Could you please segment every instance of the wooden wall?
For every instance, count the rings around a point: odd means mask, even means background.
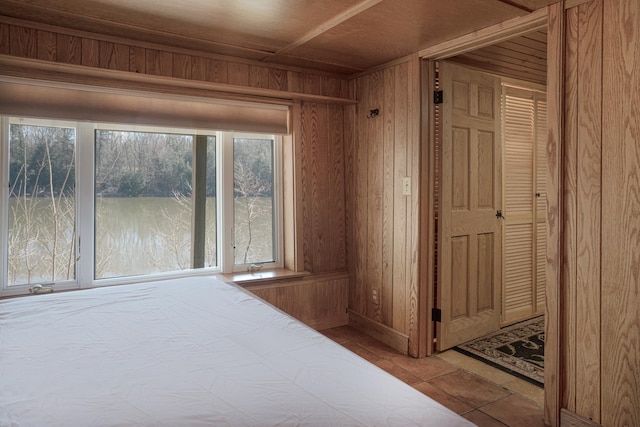
[[[348,301],[349,275],[344,271],[343,273],[314,274],[308,277],[272,284],[256,285],[248,286],[247,289],[261,298],[308,325],[318,330],[340,326],[348,323],[347,307]]]
[[[116,70],[135,73],[238,86],[341,98],[350,98],[349,80],[328,74],[309,72],[300,69],[277,67],[255,62],[183,49],[173,48],[45,25],[0,16],[0,54],[66,64],[80,65],[95,68]]]
[[[549,199],[549,213],[560,213],[559,224],[550,223],[552,228],[560,226],[558,254],[549,251],[549,271],[559,271],[558,276],[549,275],[551,292],[558,297],[559,331],[550,330],[551,345],[558,340],[559,370],[548,364],[550,382],[544,387],[558,387],[561,424],[586,425],[593,422],[605,426],[640,425],[640,278],[640,83],[640,9],[636,0],[592,0],[564,11],[563,22],[555,19],[553,33],[564,30],[564,73],[561,77],[564,95],[560,100],[560,122],[564,124],[559,145],[550,144],[550,153],[558,153],[562,160],[556,167],[559,179],[550,189],[559,199]],[[558,424],[552,412],[548,420],[553,425]],[[554,406],[554,399],[547,398],[547,406]]]
[[[313,273],[339,271],[347,269],[346,250],[345,195],[344,129],[344,106],[338,105],[302,102],[300,114],[300,137],[302,202],[304,269]]]
[[[416,56],[357,78],[356,91],[359,102],[356,107],[347,107],[345,130],[348,256],[351,279],[349,306],[355,313],[409,337],[409,353],[417,356],[419,339],[418,286],[418,196],[420,172],[420,100],[419,63]],[[410,195],[403,195],[403,182],[408,177]],[[367,118],[371,109],[379,109],[377,117]]]

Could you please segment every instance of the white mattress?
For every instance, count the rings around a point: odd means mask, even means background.
[[[155,425],[190,426],[198,425],[261,426],[283,425],[354,426],[398,425],[468,426],[472,424],[375,366],[238,287],[210,278],[184,279],[35,296],[0,301],[0,426],[38,426]]]

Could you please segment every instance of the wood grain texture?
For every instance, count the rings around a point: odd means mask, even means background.
[[[430,319],[431,314],[426,311],[426,302],[427,294],[426,289],[420,287],[419,255],[421,243],[419,214],[423,201],[420,196],[420,176],[422,172],[421,157],[421,89],[422,85],[420,67],[420,57],[416,53],[409,58],[408,82],[407,89],[409,96],[409,101],[407,111],[408,124],[407,171],[410,178],[411,195],[408,199],[407,216],[407,232],[406,236],[407,254],[406,263],[407,261],[408,310],[407,314],[408,318],[409,354],[417,358],[421,353],[420,347],[427,343],[421,342],[422,333]]]
[[[145,49],[141,47],[135,46],[130,46],[129,51],[129,71],[135,73],[139,73],[144,74],[146,71],[146,64]]]
[[[563,192],[562,188],[563,170],[563,149],[564,77],[564,6],[562,1],[548,7],[548,73],[547,88],[549,96],[547,114],[548,135],[547,150],[547,231],[546,280],[547,284],[546,295],[545,342],[549,343],[545,348],[545,394],[544,417],[545,425],[558,426],[560,422],[561,377],[560,349],[563,342],[560,335],[560,317],[562,297],[561,289],[562,277],[562,250]]]
[[[37,58],[41,60],[50,61],[57,61],[57,38],[55,33],[49,31],[37,30]]]
[[[9,55],[11,51],[10,46],[10,27],[8,24],[0,22],[0,54]]]
[[[602,398],[601,425],[640,425],[640,318],[638,308],[640,304],[640,223],[637,218],[640,208],[640,95],[638,89],[640,85],[640,6],[636,0],[604,0],[603,5],[603,76],[603,97],[602,160],[602,206],[608,213],[602,216],[602,283],[601,296],[602,330],[601,345],[603,350],[601,364]]]
[[[394,237],[395,233],[394,224],[395,189],[402,183],[402,179],[396,180],[394,175],[395,155],[395,67],[383,71],[384,90],[381,106],[383,126],[382,143],[383,158],[381,171],[383,188],[382,201],[382,252],[381,263],[382,267],[381,308],[381,323],[388,325],[393,325],[393,311],[395,304],[393,300],[394,292],[393,272],[394,268]]]
[[[10,53],[11,55],[29,58],[37,58],[38,53],[37,48],[37,32],[35,29],[15,26],[10,26]]]
[[[371,293],[366,277],[368,234],[367,230],[368,216],[368,176],[367,172],[368,164],[368,130],[366,118],[370,95],[369,86],[369,76],[357,79],[357,96],[360,102],[356,105],[356,125],[355,146],[353,158],[353,180],[354,192],[352,200],[354,206],[352,224],[354,236],[351,249],[354,261],[351,268],[353,278],[351,288],[350,308],[362,315],[366,315]]]
[[[393,286],[392,296],[393,306],[391,326],[395,329],[406,333],[408,324],[407,312],[408,306],[407,261],[407,247],[405,243],[408,231],[407,216],[408,204],[407,197],[401,192],[404,177],[408,176],[407,169],[408,158],[407,147],[409,140],[409,98],[408,83],[409,63],[405,62],[394,67],[393,95],[394,101],[393,110],[394,114],[393,139],[393,167],[393,188],[391,189],[393,206],[393,233],[392,237],[393,251],[392,265],[393,269],[390,282]]]
[[[301,159],[302,201],[304,264],[306,270],[313,272],[327,272],[345,269],[346,265],[345,198],[343,119],[344,111],[342,106],[304,102],[301,107],[300,134]]]
[[[384,118],[383,114],[367,119],[367,144],[369,145],[368,154],[367,189],[369,194],[367,206],[368,213],[367,232],[367,258],[366,279],[369,287],[371,304],[369,304],[366,315],[378,322],[382,322],[383,258],[383,237],[382,233],[383,221],[383,202],[384,190],[383,179],[384,157]],[[381,109],[384,96],[384,80],[382,70],[374,73],[370,76],[369,93],[369,109]]]
[[[561,425],[564,427],[600,427],[601,424],[580,416],[566,409],[561,409]]]
[[[87,38],[83,38],[81,42],[82,52],[82,58],[81,65],[89,67],[100,68],[100,43],[98,40]]]
[[[420,61],[416,56],[356,78],[358,103],[354,127],[356,133],[352,151],[348,151],[345,159],[349,185],[347,196],[349,240],[348,248],[352,285],[350,296],[350,308],[356,313],[410,337],[409,352],[416,357],[419,353],[419,333],[428,320],[419,318],[426,315],[426,308],[419,306],[421,296],[418,289],[418,262],[420,194],[419,186],[420,174]],[[408,177],[410,195],[403,195],[402,186],[405,177]],[[380,109],[377,117],[367,118],[370,109]]]
[[[57,34],[56,47],[56,59],[58,62],[72,64],[81,65],[82,61],[82,42],[80,38],[73,36],[62,34]]]
[[[350,283],[354,282],[354,269],[356,254],[354,253],[355,245],[354,225],[356,184],[354,175],[355,163],[355,146],[357,137],[356,132],[356,105],[344,106],[344,129],[343,133],[344,151],[345,185],[345,245],[347,268],[350,273]],[[350,307],[352,302],[356,297],[355,286],[350,286],[349,293]]]
[[[331,235],[329,215],[326,211],[330,192],[328,145],[330,145],[327,126],[328,112],[326,105],[312,104],[303,126],[308,126],[310,129],[306,143],[308,150],[305,154],[309,157],[308,168],[310,186],[305,198],[309,204],[308,215],[304,221],[310,221],[311,234],[304,236],[312,240],[310,244],[312,261],[309,270],[313,272],[330,271],[331,253]]]
[[[129,71],[129,47],[125,45],[121,44],[99,41],[99,67],[108,69],[124,71]]]
[[[303,279],[281,281],[280,283],[247,286],[246,289],[268,302],[313,328],[320,330],[345,325],[349,322],[347,311],[349,279],[347,272],[329,274],[319,274],[308,276]]]
[[[147,74],[171,77],[173,73],[173,53],[154,49],[146,49],[145,54],[145,71]]]
[[[235,62],[227,62],[227,69],[228,83],[232,85],[243,86],[249,86],[249,65],[247,64]]]
[[[600,413],[601,392],[600,377],[601,339],[600,335],[601,321],[600,317],[601,241],[602,202],[601,198],[602,126],[602,86],[596,82],[602,81],[602,8],[601,0],[594,0],[578,7],[579,39],[577,68],[579,73],[577,91],[579,97],[577,137],[577,197],[576,220],[577,242],[576,278],[577,282],[576,317],[576,370],[579,374],[576,379],[576,413],[596,422],[601,422]]]
[[[192,73],[192,65],[191,56],[187,55],[179,54],[173,54],[172,75],[173,77],[190,80],[191,79]]]
[[[577,187],[578,115],[578,54],[579,34],[578,9],[567,10],[566,15],[565,57],[566,59],[564,83],[564,135],[563,206],[564,215],[562,224],[563,230],[563,250],[564,254],[562,268],[562,308],[561,315],[562,319],[561,328],[564,334],[563,342],[561,367],[566,379],[562,392],[562,407],[573,412],[576,410],[576,350],[577,274],[577,231],[576,227],[577,209]]]
[[[181,49],[81,31],[9,18],[0,16],[0,53],[26,58],[36,58],[47,61],[146,74],[230,85],[230,92],[236,87],[265,89],[287,93],[291,97],[297,94],[326,96],[337,99],[345,97],[356,98],[347,78],[335,77],[326,73],[296,68],[295,71],[286,67],[252,62],[193,50]],[[186,63],[189,57],[191,64]]]
[[[330,200],[331,214],[329,215],[331,239],[330,244],[331,261],[329,266],[330,270],[343,270],[347,268],[346,241],[346,224],[345,191],[346,183],[345,179],[344,118],[344,107],[337,105],[328,105],[327,121],[326,126],[328,130],[328,139],[327,143],[329,164],[327,169],[331,172],[327,175],[330,181],[326,184],[329,189],[327,199]]]
[[[542,31],[535,32],[527,34],[492,45],[459,55],[450,59],[456,62],[494,73],[504,77],[508,77],[540,84],[546,84],[547,57],[546,52],[546,32]]]

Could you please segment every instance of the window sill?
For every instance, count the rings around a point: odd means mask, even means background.
[[[296,272],[282,268],[276,268],[278,269],[261,270],[253,272],[239,272],[228,274],[223,274],[221,275],[224,279],[235,283],[242,286],[258,284],[266,284],[271,282],[275,282],[283,280],[301,278],[310,275],[310,273],[305,271],[301,272]]]

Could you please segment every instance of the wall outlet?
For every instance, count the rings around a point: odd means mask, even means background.
[[[372,290],[372,301],[377,304],[379,302],[378,297],[378,293],[377,289],[373,289],[375,290]]]
[[[402,182],[402,194],[405,196],[410,196],[411,194],[411,181],[410,177],[404,176]]]

